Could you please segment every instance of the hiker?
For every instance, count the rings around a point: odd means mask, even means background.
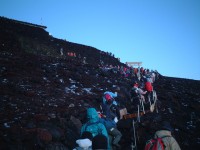
[[[103,113],[107,118],[114,119],[115,117],[119,118],[120,114],[119,116],[119,111],[117,102],[115,101],[114,97],[117,97],[117,93],[113,93],[108,91],[104,93],[102,104],[102,109]]]
[[[104,112],[102,112],[105,117],[113,120],[114,119],[119,117],[119,111],[117,107],[117,105],[112,104],[112,102],[113,101],[109,100],[104,104],[102,104],[102,111]]]
[[[105,91],[107,92],[104,92],[103,99],[103,104],[104,104],[107,102],[105,101],[112,100],[112,103],[116,105],[117,105],[117,102],[113,99],[117,97],[117,92],[114,93],[109,91]]]
[[[83,133],[80,139],[76,140],[76,142],[78,145],[79,146],[73,149],[74,150],[92,150],[92,143],[93,137],[91,132],[87,131],[83,132]]]
[[[146,103],[145,98],[145,94],[146,96],[147,91],[144,91],[140,88],[138,83],[136,82],[135,82],[132,89],[131,90],[131,102],[135,105],[133,106],[135,110],[135,106],[136,108],[137,106],[138,115],[139,113],[141,109],[145,115],[144,103]],[[138,118],[139,123],[140,121],[140,117],[139,115],[137,116]]]
[[[83,64],[86,64],[86,57],[83,57]]]
[[[151,72],[151,77],[152,83],[154,83],[156,78],[156,75],[154,71],[152,69],[151,71],[150,74]]]
[[[60,55],[63,56],[63,48],[60,48]]]
[[[156,93],[154,89],[153,91],[153,88],[152,83],[150,78],[146,78],[145,87],[146,92],[147,90],[146,98],[149,103],[150,101],[150,104],[154,103],[157,99]]]
[[[99,120],[99,116],[95,108],[88,108],[87,111],[87,116],[88,122],[87,122],[82,126],[81,131],[81,137],[83,133],[83,132],[88,131],[92,133],[93,137],[94,137],[99,134],[101,134],[107,137],[108,140],[108,135],[107,131],[105,127]]]
[[[145,96],[143,95],[146,95],[147,91],[145,91],[140,88],[138,83],[136,82],[135,82],[132,89],[136,94],[139,94],[139,98],[144,102],[145,102]]]
[[[181,150],[180,146],[179,145],[175,139],[172,135],[173,130],[174,130],[168,121],[163,121],[162,123],[161,130],[156,131],[155,136],[154,134],[154,138],[162,138],[163,141],[165,146],[165,150]]]
[[[137,76],[136,76],[139,81],[140,81],[141,77],[140,71],[140,67],[138,67],[137,72]]]
[[[140,69],[140,74],[143,75],[144,69],[142,66]]]
[[[108,118],[101,117],[99,120],[100,120],[100,122],[104,124],[106,128],[109,135],[109,142],[111,143],[109,143],[111,146],[112,148],[112,145],[118,148],[120,148],[119,142],[122,136],[121,132],[117,129],[117,126],[115,121]]]

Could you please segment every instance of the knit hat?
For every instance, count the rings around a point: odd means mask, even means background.
[[[174,129],[172,127],[168,121],[163,121],[162,124],[162,129],[167,130],[173,132]]]
[[[92,144],[92,149],[95,150],[102,149],[105,150],[103,149],[107,150],[108,146],[107,137],[101,134],[98,134],[100,135],[96,135],[93,139]]]

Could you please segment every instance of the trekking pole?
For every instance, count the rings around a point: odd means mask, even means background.
[[[139,108],[139,104],[138,107],[138,118],[137,116],[138,122],[140,122],[140,117]]]
[[[148,94],[148,99],[150,103],[150,107],[151,105],[151,101],[150,94]]]
[[[156,111],[156,113],[160,113],[158,111],[157,100],[156,98],[154,102],[154,103]]]
[[[135,131],[135,125],[134,118],[132,123],[133,125],[134,139],[134,140],[131,145],[131,149],[133,150],[137,150],[136,136]],[[134,145],[133,143],[134,141]]]
[[[103,110],[101,105],[100,104],[100,110],[102,114],[103,112]]]
[[[158,99],[157,98],[156,91],[153,91],[153,96],[154,104],[156,109],[156,113],[158,113],[158,109],[157,102]]]
[[[155,103],[156,111],[156,113],[159,113],[157,103]]]
[[[142,106],[144,115],[145,113],[143,100],[142,101]]]

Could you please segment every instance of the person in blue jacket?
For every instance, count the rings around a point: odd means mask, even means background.
[[[104,125],[105,124],[103,124],[98,120],[100,119],[98,114],[95,108],[88,108],[87,111],[87,116],[88,122],[85,123],[81,128],[81,135],[82,135],[84,131],[88,131],[92,133],[93,137],[94,137],[99,134],[102,134],[106,136],[109,142],[109,139],[107,131]],[[108,143],[108,150],[110,146],[109,145]]]
[[[100,120],[99,118],[100,122],[104,124],[106,128],[110,138],[109,137],[110,145],[111,145],[115,146],[119,148],[120,148],[119,142],[121,139],[122,135],[121,133],[117,128],[116,122],[114,120],[107,118],[100,118]]]
[[[119,110],[118,106],[119,106],[115,100],[114,98],[117,97],[117,93],[112,93],[114,92],[105,91],[107,92],[104,92],[102,103],[102,109],[103,113],[106,117],[107,118],[114,119],[115,117],[119,119]]]

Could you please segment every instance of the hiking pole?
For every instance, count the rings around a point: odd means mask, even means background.
[[[150,103],[150,107],[151,105],[151,100],[149,92],[148,95],[148,100]]]
[[[138,107],[138,118],[137,116],[138,122],[140,122],[140,117],[139,108],[139,104]]]
[[[155,96],[154,98],[154,106],[156,110],[156,113],[160,113],[158,111],[157,100]]]
[[[144,115],[145,113],[143,100],[142,101],[142,106]]]
[[[154,101],[156,109],[156,112],[159,113],[158,111],[157,100],[158,100],[157,97],[156,91],[153,92],[154,96]]]
[[[132,123],[133,125],[134,139],[134,145],[133,143],[132,141],[131,148],[133,150],[137,150],[136,136],[135,131],[135,125],[134,118]]]
[[[102,106],[100,105],[101,114],[103,111]]]

